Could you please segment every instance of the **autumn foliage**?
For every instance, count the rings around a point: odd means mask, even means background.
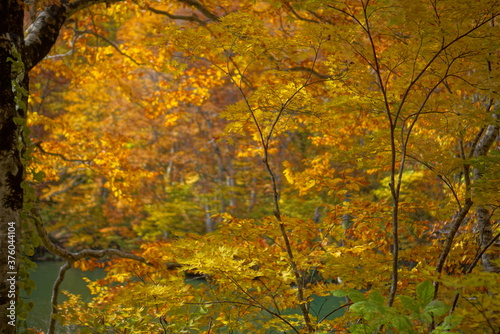
[[[34,149],[31,170],[41,219],[53,240],[73,251],[110,248],[130,252],[144,259],[81,259],[73,265],[86,271],[98,266],[107,268],[106,279],[88,283],[95,298],[88,303],[73,295],[56,310],[55,319],[84,333],[497,333],[500,329],[499,227],[500,157],[498,148],[499,114],[499,2],[490,0],[230,1],[154,1],[142,0],[96,5],[76,14],[66,22],[50,55],[31,71],[29,121]]]

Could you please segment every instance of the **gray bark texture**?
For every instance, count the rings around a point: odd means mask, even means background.
[[[479,235],[479,241],[481,249],[488,247],[493,239],[493,225],[491,219],[491,214],[489,210],[486,206],[480,205],[476,208],[476,225]],[[487,126],[474,151],[474,158],[476,158],[487,155],[488,151],[493,147],[498,139],[499,133],[499,120],[500,118],[498,114],[493,114],[494,123]],[[485,251],[481,258],[483,270],[489,272],[500,272],[500,268],[493,264],[492,260],[497,259],[499,254],[495,254],[489,251]],[[475,168],[473,171],[474,175],[473,176],[475,181],[480,179],[483,173],[480,168]]]

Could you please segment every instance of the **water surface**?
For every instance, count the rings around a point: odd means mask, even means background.
[[[31,279],[36,283],[36,288],[30,296],[30,298],[34,303],[34,307],[29,315],[28,321],[28,327],[40,329],[47,333],[50,318],[51,304],[51,299],[53,286],[63,262],[47,261],[37,262],[37,270],[31,273]],[[81,295],[83,300],[89,301],[92,297],[82,277],[86,277],[93,281],[104,278],[106,272],[102,269],[96,269],[92,271],[83,272],[79,269],[71,268],[66,272],[64,281],[61,285],[60,290],[68,291],[73,294]],[[61,292],[59,295],[59,304],[68,299]],[[66,331],[59,327],[57,333],[66,333]]]

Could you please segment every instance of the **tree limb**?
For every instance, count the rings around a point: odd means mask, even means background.
[[[63,1],[59,4],[54,4],[46,7],[38,13],[34,21],[26,31],[24,55],[24,62],[28,72],[41,61],[50,52],[58,37],[60,30],[67,18],[82,10],[98,4],[105,3],[107,4],[119,2],[122,0],[77,0],[70,3]]]
[[[473,204],[472,200],[468,197],[465,201],[464,205],[458,213],[455,218],[453,222],[450,230],[446,238],[444,247],[441,253],[435,270],[437,273],[441,273],[445,262],[451,250],[452,245],[456,234],[459,228],[465,219],[471,208]],[[436,298],[438,291],[438,282],[434,282],[435,290],[434,298]]]
[[[147,264],[146,260],[140,256],[115,249],[107,249],[99,250],[85,249],[75,253],[67,250],[53,243],[48,236],[48,234],[44,227],[39,214],[36,209],[32,209],[30,215],[33,220],[38,235],[41,239],[43,245],[53,254],[59,256],[65,260],[64,264],[60,269],[58,276],[54,284],[51,302],[51,317],[48,334],[53,334],[55,330],[56,319],[53,317],[57,312],[58,298],[59,288],[64,278],[66,271],[69,270],[76,261],[86,258],[96,258],[98,259],[107,256],[113,256],[135,260]]]
[[[57,313],[58,297],[60,286],[64,280],[65,274],[71,267],[73,263],[66,261],[60,268],[58,275],[53,287],[51,301],[51,313],[49,325],[48,334],[52,334],[56,332],[55,331],[56,320],[54,316]]]
[[[58,38],[59,32],[66,19],[68,16],[68,8],[63,4],[59,5],[51,5],[47,7],[38,14],[35,20],[26,31],[24,57],[24,62],[28,72],[45,57],[50,51]]]
[[[191,6],[195,8],[212,21],[219,21],[219,17],[216,15],[212,13],[204,6],[199,2],[196,0],[179,0],[179,2],[184,3]]]

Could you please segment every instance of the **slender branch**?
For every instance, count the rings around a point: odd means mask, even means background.
[[[327,319],[329,316],[338,311],[344,308],[351,306],[354,303],[350,302],[336,308],[327,314],[318,321],[318,323],[320,323]]]
[[[433,89],[427,95],[423,102],[419,111],[413,120],[405,139],[402,142],[402,155],[398,173],[396,173],[396,159],[397,155],[396,148],[395,130],[400,119],[406,101],[410,93],[413,88],[429,69],[439,56],[453,45],[469,35],[495,18],[498,14],[491,15],[491,17],[480,22],[467,31],[457,36],[447,43],[443,39],[441,47],[427,62],[424,66],[411,80],[403,93],[399,104],[394,115],[391,112],[386,86],[382,77],[382,71],[370,24],[368,12],[369,1],[361,1],[362,7],[363,22],[354,15],[347,5],[347,10],[330,6],[329,7],[340,12],[354,20],[365,32],[370,44],[373,63],[364,58],[373,69],[377,78],[379,88],[384,100],[387,115],[390,125],[391,161],[391,181],[389,184],[393,200],[392,224],[393,244],[393,263],[391,285],[389,296],[388,305],[392,306],[396,294],[398,278],[398,262],[399,234],[398,230],[399,220],[399,208],[400,192],[406,156],[406,149],[408,141],[410,137],[411,130],[416,123],[419,115],[433,91],[444,80],[446,74],[442,80],[438,81]],[[471,206],[466,202],[466,208]],[[398,179],[396,184],[396,175],[398,175]]]
[[[437,174],[437,176],[448,188],[452,194],[455,199],[457,203],[458,208],[461,209],[462,205],[459,198],[457,193],[453,187],[453,185],[449,178],[446,176],[441,174]],[[416,157],[407,153],[406,152],[406,156],[411,159],[419,163],[427,168],[433,172],[437,172],[435,167],[424,161],[419,158]]]
[[[465,271],[464,269],[464,274],[466,274],[471,273],[474,268],[483,255],[500,237],[500,233],[497,233],[489,242],[476,256],[473,261],[470,265]]]
[[[403,156],[406,156],[406,151],[410,138],[412,131],[418,120],[420,115],[421,115],[423,110],[431,96],[435,91],[446,79],[450,68],[453,62],[448,65],[446,70],[441,79],[437,81],[433,87],[428,91],[417,112],[411,116],[414,117],[409,127],[405,137],[403,141]],[[401,131],[404,135],[404,126]]]
[[[480,309],[477,304],[470,300],[466,299],[465,300],[471,305],[482,315],[486,322],[492,334],[497,334],[499,333],[498,328],[495,328],[491,322],[490,319],[490,317],[485,314],[484,308],[482,308]],[[487,328],[483,328],[484,331]],[[481,304],[480,304],[481,306],[483,305]]]
[[[469,159],[473,157],[474,157],[476,147],[479,141],[483,135],[485,130],[486,130],[486,126],[483,126],[478,132],[471,145],[470,151],[468,155],[468,157]],[[465,159],[465,157],[462,158]]]
[[[51,312],[49,325],[48,334],[54,334],[55,332],[56,319],[55,316],[57,314],[58,298],[60,286],[64,279],[66,273],[72,266],[73,262],[67,260],[60,268],[58,275],[53,287],[51,301]]]
[[[458,213],[453,222],[450,230],[447,235],[443,249],[439,257],[438,262],[435,269],[437,273],[441,273],[445,263],[446,259],[450,253],[454,238],[459,228],[465,219],[469,211],[473,204],[473,202],[470,198],[466,198],[464,205]],[[436,298],[438,293],[438,289],[439,283],[434,281],[435,291],[434,298]]]
[[[65,161],[70,162],[90,163],[93,160],[89,159],[74,159],[68,158],[62,154],[50,152],[47,151],[41,146],[42,142],[38,142],[33,145],[41,152],[41,153],[53,156],[56,156],[60,158]]]
[[[175,20],[181,20],[193,22],[196,22],[202,25],[205,25],[206,23],[207,22],[203,21],[194,14],[190,16],[176,15],[169,13],[169,12],[157,9],[147,5],[147,9],[155,14],[167,16],[169,18]]]
[[[298,71],[309,72],[321,79],[327,80],[332,78],[332,76],[323,74],[316,71],[315,70],[308,67],[302,66],[295,66],[297,67],[293,67],[283,70],[290,71]]]
[[[476,254],[476,256],[472,262],[468,267],[464,269],[463,273],[468,274],[472,273],[473,270],[483,255],[500,237],[500,233],[497,233],[483,249]],[[457,306],[459,297],[460,297],[460,293],[456,293],[454,297],[451,309],[450,308],[449,314],[453,313]]]
[[[469,197],[462,208],[458,213],[446,238],[445,243],[437,264],[436,268],[436,272],[441,273],[446,259],[451,249],[454,237],[464,220],[473,204],[472,200]]]
[[[135,64],[139,66],[144,65],[146,65],[138,62],[130,56],[119,49],[119,47],[113,42],[107,38],[102,35],[95,32],[91,30],[85,30],[83,31],[76,31],[76,33],[85,34],[89,34],[101,39],[110,45],[119,53],[123,56],[129,59]]]
[[[290,327],[294,332],[299,333],[297,329],[286,319],[279,314],[265,307],[260,304],[255,304],[248,302],[243,302],[227,300],[218,300],[218,301],[196,302],[186,302],[183,304],[190,305],[203,305],[226,304],[230,304],[247,306],[257,308],[266,312],[267,312],[273,316],[277,317]]]
[[[255,304],[249,303],[248,304],[248,305],[259,308],[278,318],[288,325],[292,330],[298,334],[299,334],[299,331],[288,321],[279,314],[273,311],[272,311],[263,305],[256,299],[243,288],[236,280],[229,276],[225,276],[227,277],[236,285],[239,290],[251,300],[255,302]]]
[[[287,9],[289,9],[292,14],[298,19],[302,21],[310,22],[315,23],[319,23],[318,21],[311,19],[310,19],[300,16],[300,14],[298,14],[289,2],[285,2],[284,4]]]
[[[481,22],[462,34],[457,36],[449,42],[445,44],[443,40],[441,48],[437,51],[409,84],[402,96],[400,104],[396,114],[396,118],[397,120],[402,111],[406,100],[408,97],[410,92],[413,87],[427,71],[430,67],[436,60],[439,56],[453,45],[459,41],[470,35],[470,34],[486,24],[491,21],[500,14],[495,14],[490,18],[482,22]]]
[[[285,243],[285,248],[288,258],[289,263],[295,276],[295,281],[297,288],[297,295],[299,302],[299,307],[301,310],[308,333],[314,333],[314,327],[312,324],[307,303],[304,294],[304,288],[302,283],[301,275],[294,258],[293,252],[286,228],[281,216],[279,204],[279,193],[277,185],[276,177],[269,163],[269,145],[277,125],[288,106],[295,98],[308,84],[312,77],[314,69],[314,65],[317,60],[319,52],[319,47],[316,52],[312,67],[307,78],[303,84],[282,104],[266,135],[263,128],[257,118],[251,104],[241,86],[230,73],[229,68],[225,73],[229,74],[230,79],[239,91],[247,107],[254,124],[257,130],[264,153],[263,162],[270,177],[273,191],[274,214],[278,222],[281,234]]]
[[[388,307],[393,305],[397,291],[398,280],[399,252],[399,211],[400,191],[402,175],[404,170],[404,163],[405,155],[402,153],[402,159],[398,173],[399,177],[396,185],[396,162],[397,156],[395,132],[398,119],[398,114],[393,118],[386,87],[382,76],[382,70],[378,58],[379,58],[371,29],[367,10],[368,6],[368,1],[363,3],[364,26],[362,26],[368,37],[372,53],[374,67],[373,68],[376,74],[380,90],[382,94],[384,102],[386,115],[390,125],[391,164],[391,181],[389,185],[391,191],[393,203],[392,218],[392,262],[391,283],[388,301]],[[358,21],[360,25],[362,23]]]
[[[290,265],[294,274],[297,287],[297,294],[299,301],[299,306],[302,312],[307,330],[310,333],[314,332],[314,328],[311,322],[308,306],[304,295],[303,280],[296,264],[291,245],[285,225],[282,221],[279,204],[279,193],[277,188],[277,184],[275,176],[269,163],[268,148],[275,129],[278,123],[285,111],[287,107],[292,101],[308,84],[312,77],[314,69],[319,53],[321,46],[321,42],[319,46],[315,51],[315,57],[311,69],[308,76],[303,84],[283,103],[272,124],[267,135],[265,142],[262,142],[264,150],[264,163],[272,181],[274,204],[275,209],[274,212],[279,224],[280,231],[284,240],[286,250]]]
[[[67,250],[53,243],[50,239],[47,232],[44,227],[39,214],[36,209],[32,209],[30,215],[33,219],[37,231],[43,244],[47,249],[47,250],[53,254],[61,257],[68,261],[73,262],[86,258],[92,257],[93,258],[101,258],[107,256],[115,256],[135,260],[147,264],[147,261],[143,257],[130,253],[125,252],[115,249],[106,249],[100,250],[84,249],[75,253]]]

